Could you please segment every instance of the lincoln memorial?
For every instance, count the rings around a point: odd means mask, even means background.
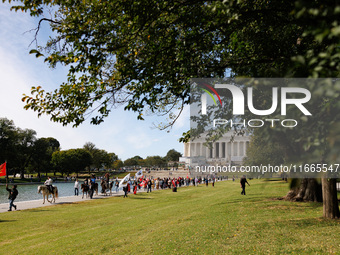
[[[248,133],[244,134],[243,136],[239,135],[235,135],[233,131],[229,131],[223,135],[220,139],[214,142],[210,143],[206,143],[206,135],[201,135],[201,137],[193,139],[189,142],[184,144],[184,155],[180,159],[180,161],[185,162],[187,166],[193,167],[199,165],[232,165],[237,165],[241,164],[246,154],[247,149],[250,141],[250,137]]]

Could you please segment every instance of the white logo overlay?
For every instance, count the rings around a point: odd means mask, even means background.
[[[289,134],[298,134],[294,141],[305,135],[301,130],[316,126],[318,122],[317,118],[322,115],[318,112],[322,105],[329,101],[325,95],[318,94],[318,87],[335,82],[331,79],[310,79],[300,78],[294,79],[268,78],[237,78],[215,79],[198,79],[192,79],[190,110],[190,131],[191,141],[186,146],[184,151],[191,169],[195,170],[193,175],[213,175],[217,173],[229,173],[229,175],[237,173],[250,173],[257,177],[260,175],[268,177],[275,175],[288,175],[296,177],[315,177],[325,173],[338,174],[338,167],[333,167],[336,162],[332,162],[332,167],[327,166],[324,162],[303,162],[299,165],[293,165],[289,167],[283,163],[279,165],[270,165],[248,166],[244,165],[252,135],[256,130],[263,129],[265,133],[271,133],[270,137],[278,135],[285,136],[285,131]]]

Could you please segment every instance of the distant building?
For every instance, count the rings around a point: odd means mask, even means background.
[[[233,131],[229,131],[223,135],[220,139],[212,143],[208,147],[206,144],[206,135],[201,135],[201,137],[184,144],[184,155],[178,160],[181,162],[185,162],[186,167],[191,167],[206,165],[213,165],[217,166],[230,165],[237,165],[241,164],[244,158],[247,154],[246,153],[250,140],[250,135],[247,133],[242,136],[240,135],[235,135]]]

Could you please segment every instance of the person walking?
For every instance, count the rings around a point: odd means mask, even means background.
[[[246,195],[245,190],[245,184],[247,183],[249,187],[250,185],[247,181],[245,176],[244,174],[242,178],[241,176],[240,183],[240,185],[242,189],[241,195]]]
[[[79,194],[79,184],[78,179],[76,179],[74,184],[74,188],[75,196],[78,196]]]
[[[128,197],[127,195],[128,191],[128,189],[127,185],[123,187],[124,196],[125,197],[123,198]]]
[[[90,199],[92,199],[95,191],[96,180],[96,176],[93,174],[92,174],[90,179],[90,183],[89,183],[90,185],[89,189],[89,193]]]
[[[151,193],[152,189],[152,182],[150,178],[147,183],[147,194],[150,190]]]
[[[133,190],[133,192],[136,196],[137,191],[137,187],[138,185],[137,181],[134,181]]]
[[[160,181],[159,180],[159,176],[155,181],[156,189],[158,190],[159,189],[159,185]]]
[[[110,176],[111,175],[107,172],[104,176],[105,183],[106,187],[109,187],[109,183],[111,182],[109,182]]]
[[[116,193],[120,192],[119,191],[119,183],[118,178],[116,178],[115,183]]]
[[[130,179],[127,184],[127,193],[130,193],[131,190]]]
[[[172,190],[173,192],[177,192],[177,184],[175,178],[173,178],[173,180],[171,182],[173,187]]]
[[[17,185],[13,185],[13,188],[11,189],[8,188],[8,184],[6,184],[6,189],[9,193],[8,200],[9,198],[9,210],[7,211],[12,211],[12,208],[13,206],[16,211],[18,206],[14,205],[14,201],[16,198],[18,194]]]

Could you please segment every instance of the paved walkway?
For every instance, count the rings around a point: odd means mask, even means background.
[[[78,196],[74,196],[60,197],[56,199],[56,203],[52,203],[52,204],[46,201],[45,200],[45,204],[43,204],[43,199],[37,200],[14,202],[15,205],[17,205],[17,210],[23,210],[37,208],[42,207],[51,206],[59,204],[64,204],[78,202],[89,200],[92,200],[88,197],[83,199],[81,194]],[[105,196],[99,193],[98,194],[93,196],[93,199],[97,199],[106,198],[114,196],[121,196],[124,194],[122,190],[117,193],[113,191],[111,196]],[[0,213],[7,212],[9,208],[9,203],[1,203],[0,206]],[[146,192],[143,188],[137,191],[137,193],[144,192]],[[133,194],[131,190],[130,196],[132,194]],[[211,186],[211,183],[209,183],[209,186]],[[14,208],[11,209],[14,210]]]
[[[57,198],[55,203],[50,203],[45,200],[45,204],[43,204],[43,199],[37,200],[26,201],[14,202],[15,205],[17,205],[17,210],[23,210],[37,208],[42,207],[51,206],[59,204],[64,204],[78,202],[89,200],[91,200],[89,197],[82,199],[82,195],[78,195],[80,196],[73,196],[61,197]],[[0,206],[0,213],[7,212],[9,208],[9,203],[1,203]],[[111,196],[106,196],[99,194],[93,196],[93,199],[98,199],[110,197]],[[121,190],[119,193],[112,193],[112,196],[119,196],[124,194]],[[11,209],[14,210],[14,208]]]

